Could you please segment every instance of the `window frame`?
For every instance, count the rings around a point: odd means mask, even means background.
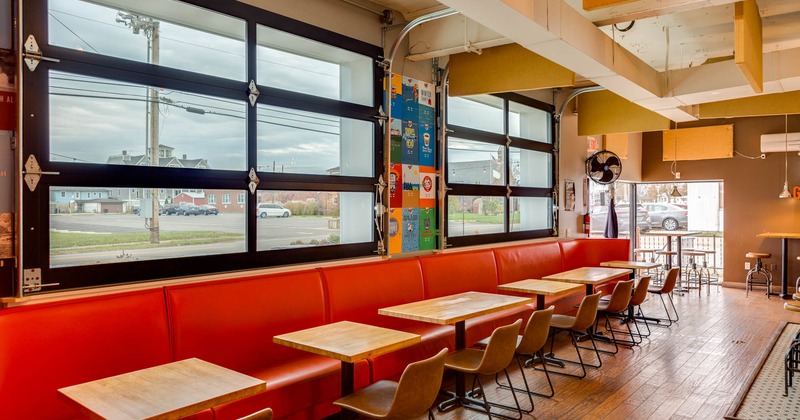
[[[449,236],[449,200],[444,200],[444,230],[447,244],[457,247],[557,236],[557,203],[551,202],[551,228],[509,232],[509,211],[512,197],[547,197],[553,200],[558,183],[556,177],[557,155],[554,150],[555,130],[555,106],[514,93],[501,93],[489,95],[503,99],[503,133],[494,133],[447,123],[447,131],[445,142],[451,137],[505,147],[504,159],[505,177],[505,185],[479,185],[451,183],[448,165],[448,148],[446,142],[442,161],[445,166],[444,172],[448,189],[447,196],[477,196],[504,197],[504,232],[475,235]],[[550,154],[552,159],[550,179],[552,185],[548,187],[533,187],[511,186],[510,147],[546,153]],[[549,129],[550,143],[508,135],[509,129],[509,102],[514,102],[547,112],[551,115]]]
[[[246,80],[233,80],[50,45],[48,41],[48,5],[46,0],[31,0],[23,3],[23,33],[34,35],[46,56],[61,60],[57,62],[41,61],[35,72],[24,71],[18,82],[22,87],[22,125],[27,141],[21,142],[24,156],[34,155],[44,171],[60,172],[57,176],[44,175],[33,193],[25,187],[22,192],[22,269],[37,268],[42,270],[43,283],[61,283],[37,292],[22,291],[25,295],[211,273],[373,255],[378,246],[378,232],[373,229],[371,242],[292,249],[257,251],[256,217],[245,217],[245,251],[237,253],[51,268],[49,233],[49,216],[48,195],[51,186],[118,188],[146,188],[194,190],[239,190],[246,193],[246,215],[255,214],[257,202],[248,190],[248,168],[257,168],[257,152],[256,107],[247,104],[246,149],[247,168],[240,170],[206,170],[166,167],[132,166],[56,161],[49,159],[49,74],[51,70],[178,90],[246,102],[249,82],[256,79],[256,26],[263,25],[370,57],[373,61],[373,106],[365,106],[267,87],[259,83],[257,105],[271,105],[333,115],[371,122],[374,127],[373,177],[365,177],[289,174],[258,172],[258,190],[287,190],[373,193],[382,170],[382,130],[376,117],[382,102],[382,70],[379,65],[383,52],[380,47],[240,2],[218,2],[211,0],[176,0],[215,12],[237,17],[246,23]]]

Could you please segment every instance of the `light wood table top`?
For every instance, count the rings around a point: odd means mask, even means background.
[[[658,267],[662,265],[660,263],[637,261],[630,261],[614,260],[614,261],[601,262],[599,266],[616,268],[639,269],[650,269]]]
[[[695,235],[701,232],[696,231],[680,231],[677,230],[673,231],[649,231],[640,235],[659,236],[673,236],[678,237]]]
[[[498,290],[549,296],[558,296],[571,293],[583,289],[581,285],[557,281],[534,279],[527,279],[498,286]]]
[[[520,297],[479,292],[466,292],[458,294],[379,309],[378,314],[438,324],[448,325],[486,314],[533,302],[531,298]]]
[[[421,342],[420,335],[380,327],[347,321],[342,321],[272,337],[275,343],[350,363],[400,349]]]
[[[765,232],[757,235],[757,237],[768,238],[779,238],[796,239],[800,239],[800,232]]]
[[[59,393],[78,405],[80,410],[90,418],[123,419],[177,418],[187,416],[217,405],[239,399],[264,391],[266,387],[264,381],[240,373],[196,358],[184,360],[64,388],[58,389]]]
[[[595,267],[584,267],[558,273],[552,275],[544,276],[543,279],[548,280],[561,281],[571,283],[575,283],[593,285],[607,281],[619,276],[631,274],[632,270],[619,268]]]

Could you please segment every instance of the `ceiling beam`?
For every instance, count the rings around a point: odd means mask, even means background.
[[[669,1],[659,0],[640,0],[633,2],[628,2],[616,5],[612,8],[605,8],[588,10],[583,14],[597,26],[606,26],[616,23],[627,22],[660,16],[674,13],[733,3],[737,0],[673,0]],[[568,2],[577,9],[579,9],[579,0],[569,0]]]
[[[618,5],[631,2],[636,0],[583,0],[583,9],[589,11]]]
[[[735,62],[755,92],[763,93],[763,82],[762,23],[757,4],[755,0],[745,0],[735,3],[734,30],[734,40]]]

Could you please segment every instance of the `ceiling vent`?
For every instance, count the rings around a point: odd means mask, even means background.
[[[793,152],[800,152],[800,133],[795,132],[793,133],[789,133],[765,134],[761,135],[761,153],[783,152],[787,150],[787,135],[788,137],[788,151]]]

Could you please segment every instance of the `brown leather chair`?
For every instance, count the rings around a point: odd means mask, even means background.
[[[640,344],[644,337],[648,337],[650,334],[648,320],[657,321],[653,318],[649,318],[645,316],[642,310],[641,305],[647,298],[650,285],[652,280],[651,276],[642,276],[634,289],[628,308],[628,322],[633,322],[636,329],[635,335],[638,337],[638,342],[635,341],[636,344]],[[639,327],[640,321],[643,322],[647,332],[643,334]]]
[[[469,404],[463,407],[481,412],[492,417],[513,418],[491,411],[492,406],[517,411],[519,416],[512,419],[521,419],[524,414],[515,392],[511,392],[515,402],[515,407],[508,406],[488,401],[480,379],[480,375],[494,375],[500,372],[504,372],[508,383],[512,384],[506,368],[514,358],[522,319],[519,319],[513,323],[494,330],[484,350],[472,348],[467,348],[448,354],[445,360],[445,368],[473,376],[473,387],[469,394],[473,397],[483,397],[483,406]],[[474,388],[477,382],[478,389]]]
[[[555,307],[551,305],[548,309],[535,311],[529,320],[524,333],[518,340],[516,355],[519,363],[523,358],[528,359],[525,364],[527,366],[534,362],[534,357],[538,357],[538,360],[542,362],[542,366],[546,376],[550,390],[549,394],[538,393],[530,390],[521,363],[519,372],[523,372],[523,378],[528,394],[532,394],[549,398],[554,395],[554,389],[548,372],[546,366],[543,349],[546,344],[549,335],[550,325]]]
[[[572,316],[556,314],[551,318],[551,337],[550,354],[553,354],[553,342],[557,333],[563,331],[567,331],[570,335],[572,344],[575,348],[578,355],[578,361],[566,359],[559,359],[563,362],[577,364],[581,365],[582,374],[578,375],[555,370],[554,373],[573,377],[582,378],[586,377],[586,366],[597,368],[602,367],[602,360],[596,346],[594,341],[592,327],[595,321],[596,315],[601,293],[596,293],[584,297],[578,309],[576,316]],[[586,363],[583,361],[577,341],[576,333],[588,335],[598,361],[596,365]]]
[[[622,318],[628,314],[628,308],[632,295],[634,280],[628,280],[624,281],[619,281],[616,285],[609,300],[601,300],[598,305],[597,310],[597,315],[595,321],[595,332],[601,317],[605,317],[605,328],[611,335],[610,341],[614,344],[614,351],[599,349],[599,351],[608,354],[614,354],[618,353],[619,347],[625,341],[618,341],[614,333],[615,331],[611,325],[610,318],[615,317]],[[625,323],[627,327],[630,338],[628,342],[632,343],[634,340],[632,331],[629,324]]]
[[[447,354],[447,347],[431,358],[409,364],[401,375],[399,382],[382,380],[368,386],[338,400],[333,404],[363,416],[375,419],[407,419],[417,417],[427,411],[429,419],[434,418],[431,408],[436,400],[443,376],[445,358]]]
[[[667,324],[658,324],[656,325],[669,326],[680,319],[676,309],[671,295],[674,289],[678,279],[679,271],[677,267],[669,270],[661,287],[649,288],[648,293],[659,296],[668,318],[653,318],[659,322],[665,321]],[[672,307],[672,309],[676,317],[673,319],[667,307],[664,297],[666,295]]]
[[[272,420],[273,416],[273,410],[270,408],[266,408],[261,410],[241,418],[238,420]]]
[[[522,335],[518,336],[515,354],[522,377],[525,385],[525,389],[512,387],[499,381],[499,371],[495,376],[495,382],[499,387],[527,393],[529,397],[530,409],[523,409],[524,412],[529,413],[533,411],[534,405],[531,395],[535,395],[550,398],[554,395],[554,389],[549,374],[545,365],[542,369],[545,373],[550,390],[549,394],[547,394],[531,391],[523,367],[523,359],[525,366],[529,366],[533,363],[540,362],[544,363],[544,354],[543,350],[549,335],[550,322],[554,311],[554,305],[548,308],[543,310],[534,311],[530,318]],[[489,337],[475,344],[476,346],[485,348],[488,343]]]

